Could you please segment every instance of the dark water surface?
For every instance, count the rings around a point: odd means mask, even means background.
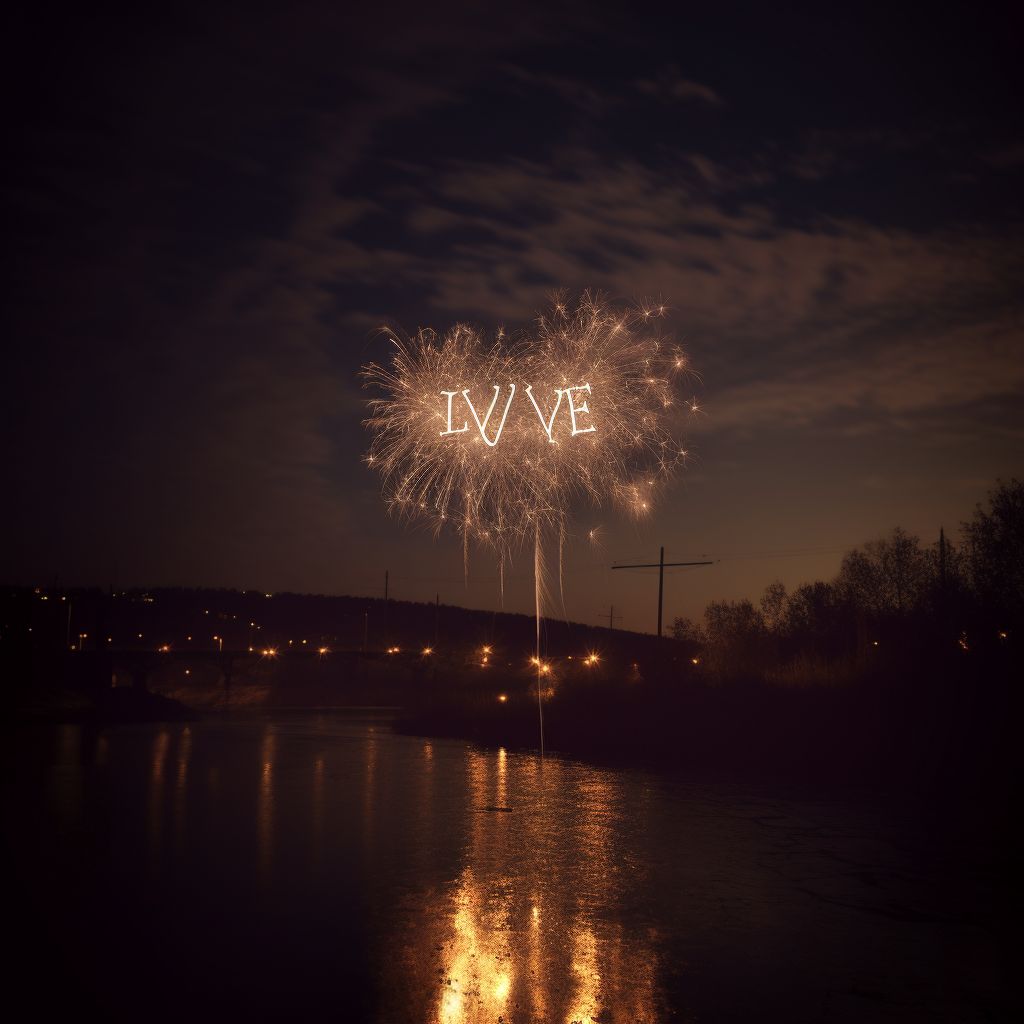
[[[98,1011],[106,1021],[222,1020],[433,1022],[835,1021],[994,1021],[1015,1019],[1012,989],[1015,955],[1004,852],[987,836],[911,806],[789,795],[783,789],[665,773],[595,767],[568,760],[391,734],[386,721],[312,713],[95,729],[73,725],[21,728],[8,737],[6,825],[13,850],[17,982],[29,994],[33,1020]]]

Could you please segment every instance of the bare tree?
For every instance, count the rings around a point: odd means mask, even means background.
[[[1024,484],[1012,479],[1007,485],[998,479],[996,488],[989,495],[987,512],[979,502],[972,522],[961,524],[973,588],[1000,629],[1019,628],[1024,614]]]
[[[768,629],[773,632],[777,632],[781,627],[785,619],[788,603],[786,587],[781,580],[776,579],[766,587],[764,594],[760,600],[761,609]]]
[[[897,527],[889,537],[867,542],[863,551],[848,552],[844,557],[836,582],[849,598],[859,607],[877,614],[905,613],[915,607],[930,590],[934,575],[933,562],[921,548],[919,538]]]
[[[713,670],[722,676],[760,671],[767,658],[765,640],[768,634],[763,614],[748,599],[737,602],[726,601],[710,603],[705,610],[704,616],[709,656]]]

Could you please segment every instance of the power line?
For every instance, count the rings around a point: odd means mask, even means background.
[[[663,588],[664,580],[664,571],[667,565],[672,567],[685,566],[696,566],[714,564],[710,561],[670,563],[666,564],[664,560],[664,546],[660,550],[660,558],[659,563],[655,564],[628,566],[612,566],[611,569],[645,568],[659,568],[658,616],[658,623],[657,634],[660,639],[662,635]]]

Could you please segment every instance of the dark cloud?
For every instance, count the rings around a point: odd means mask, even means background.
[[[123,580],[346,591],[362,587],[383,552],[401,550],[431,566],[438,556],[383,522],[364,466],[358,366],[382,350],[372,329],[385,317],[411,328],[469,319],[487,326],[526,324],[552,287],[607,289],[616,297],[662,296],[704,382],[700,469],[651,528],[672,538],[705,530],[703,544],[736,549],[723,516],[700,510],[746,502],[738,480],[760,489],[755,513],[782,533],[833,523],[821,540],[831,547],[915,517],[965,514],[984,489],[984,472],[1019,473],[1022,398],[1020,136],[1007,36],[981,12],[961,26],[838,10],[788,21],[775,16],[542,4],[506,9],[460,4],[238,6],[220,3],[106,19],[100,14],[23,21],[24,56],[12,85],[8,334],[12,341],[4,402],[7,475],[20,497],[8,507],[9,574],[26,579],[55,571],[92,581],[116,570]],[[751,532],[754,511],[728,522],[737,536]],[[648,543],[612,530],[610,544]]]

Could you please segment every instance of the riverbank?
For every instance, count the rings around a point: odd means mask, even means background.
[[[59,723],[95,723],[100,724],[166,722],[195,722],[201,717],[198,712],[181,701],[139,688],[129,687],[111,688],[91,695],[69,686],[37,686],[7,695],[2,714],[9,720],[48,721]]]
[[[886,676],[862,686],[797,689],[744,680],[714,685],[698,681],[683,685],[658,678],[641,684],[618,683],[565,689],[546,695],[542,706],[545,749],[604,763],[677,767],[777,776],[867,789],[968,796],[982,792],[1019,800],[1021,699],[1002,679],[974,680],[971,686],[937,677],[896,679]],[[426,696],[404,709],[394,725],[400,733],[464,738],[486,746],[537,749],[541,735],[536,693],[498,694],[461,691]]]

